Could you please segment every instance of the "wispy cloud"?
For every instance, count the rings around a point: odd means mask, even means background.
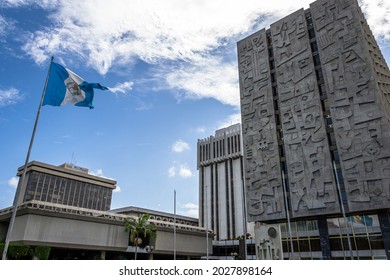
[[[198,133],[205,133],[206,129],[203,127],[198,127],[194,130]]]
[[[180,139],[176,141],[172,146],[172,151],[177,153],[181,153],[185,151],[190,149],[190,148],[189,144],[184,141]]]
[[[104,178],[112,180],[116,180],[115,179],[105,176],[102,169],[97,169],[94,171],[89,171],[89,174],[95,176]]]
[[[228,117],[226,120],[223,120],[218,123],[218,129],[224,128],[238,123],[241,123],[241,115],[240,113],[236,113],[229,116]]]
[[[180,210],[179,211],[181,215],[183,215],[191,217],[198,218],[199,214],[199,208],[197,204],[191,203],[187,203],[183,205],[179,205]]]
[[[190,65],[185,64],[179,69],[174,69],[166,75],[166,81],[169,87],[182,90],[181,91],[180,97],[191,99],[213,98],[225,104],[235,106],[239,106],[239,94],[237,70],[237,65],[234,63],[230,63],[222,62],[222,57],[209,57],[201,62],[195,61]]]
[[[238,106],[238,89],[235,50],[236,39],[251,28],[262,15],[267,14],[272,16],[302,5],[287,3],[283,1],[264,1],[255,0],[233,1],[218,0],[208,1],[185,1],[177,0],[115,1],[115,5],[104,0],[86,1],[64,1],[54,9],[48,0],[34,1],[6,1],[15,5],[39,5],[45,8],[50,8],[53,25],[34,32],[23,48],[37,63],[42,64],[53,52],[59,58],[72,54],[104,75],[114,66],[119,67],[134,65],[134,61],[141,60],[160,69],[154,73],[163,79],[159,81],[166,86],[177,91],[180,98],[214,98],[225,104]],[[97,34],[97,40],[91,40],[90,34]],[[83,17],[78,16],[75,10],[83,11]],[[165,66],[162,70],[159,66],[162,62]],[[230,61],[223,60],[222,57],[228,57]]]
[[[168,177],[174,177],[176,174],[176,168],[175,166],[171,166],[168,170]]]
[[[363,11],[373,33],[375,37],[380,40],[390,40],[390,1],[376,0],[359,0],[359,3]]]
[[[2,16],[0,14],[0,38],[6,34],[7,27],[7,23],[6,19]]]
[[[8,88],[10,89],[0,89],[0,107],[1,107],[17,103],[24,99],[23,98],[23,97],[17,89],[13,88]]]
[[[123,93],[123,94],[128,92],[128,91],[132,90],[132,87],[134,83],[130,81],[126,81],[128,82],[120,83],[116,84],[114,87],[110,87],[109,89],[111,92],[118,93]]]
[[[121,192],[121,188],[118,184],[115,189],[112,191],[115,193]]]
[[[8,181],[8,185],[12,187],[17,188],[18,182],[19,182],[19,178],[17,177],[11,177]]]
[[[103,170],[101,169],[97,169],[94,171],[89,171],[89,174],[92,175],[99,177],[106,178],[106,179],[115,180],[115,179],[105,176]],[[121,192],[121,187],[118,185],[116,185],[116,188],[112,191],[115,193]]]
[[[58,3],[62,0],[2,0],[1,2],[4,7],[23,6],[27,6],[25,5],[32,6],[38,6],[44,8],[52,8],[58,5]]]
[[[49,10],[52,26],[46,26],[32,33],[24,44],[23,50],[40,65],[54,53],[59,60],[71,55],[104,75],[112,68],[130,68],[138,62],[142,61],[155,67],[148,79],[161,82],[161,86],[177,90],[179,98],[213,98],[223,103],[237,107],[239,103],[236,54],[235,42],[260,28],[268,28],[272,22],[300,8],[308,8],[312,0],[291,1],[287,0],[247,0],[235,1],[215,0],[211,1],[153,0],[118,0],[113,3],[103,0],[70,1],[30,0],[5,0],[5,6],[36,5]],[[373,33],[382,40],[390,41],[390,2],[381,0],[359,0]],[[118,92],[128,91],[131,87],[131,81],[113,88]],[[75,10],[84,12],[81,18]],[[91,34],[96,34],[96,38],[91,39]]]
[[[181,165],[179,168],[179,176],[183,177],[184,178],[192,177],[193,173],[192,172],[186,165]]]
[[[177,162],[175,162],[168,170],[168,177],[174,177],[178,176],[184,178],[188,178],[193,176],[193,174],[191,170],[187,165],[188,164],[181,164]]]

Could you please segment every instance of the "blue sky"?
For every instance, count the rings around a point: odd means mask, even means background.
[[[43,106],[30,159],[56,165],[69,162],[88,168],[92,174],[116,179],[119,187],[113,195],[112,209],[131,205],[169,212],[173,212],[173,190],[177,191],[177,213],[198,217],[198,174],[196,166],[196,140],[213,135],[217,129],[240,121],[236,42],[261,28],[269,28],[270,23],[300,8],[307,8],[312,1],[258,0],[189,0],[97,1],[0,0],[0,192],[0,208],[11,206],[16,188],[15,170],[24,163],[51,55],[58,62],[90,82],[98,82],[113,89],[111,92],[95,90],[94,110],[72,106],[59,107]],[[379,43],[386,60],[390,62],[390,0],[360,0],[360,4]]]

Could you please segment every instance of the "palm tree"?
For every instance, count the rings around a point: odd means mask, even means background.
[[[130,240],[135,246],[135,261],[137,258],[137,254],[139,245],[141,245],[144,239],[148,237],[149,237],[153,239],[155,237],[156,231],[156,226],[153,224],[149,223],[150,214],[143,214],[136,219],[132,217],[126,218],[125,221],[125,231],[128,231],[130,234]]]

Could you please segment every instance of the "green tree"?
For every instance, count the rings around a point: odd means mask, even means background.
[[[154,239],[156,234],[156,226],[153,224],[149,223],[150,214],[143,214],[137,218],[138,219],[131,217],[125,219],[125,231],[128,231],[130,234],[129,240],[135,245],[135,259],[136,261],[137,257],[138,248],[146,238]]]

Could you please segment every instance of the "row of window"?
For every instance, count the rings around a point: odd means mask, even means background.
[[[75,180],[33,171],[29,175],[29,176],[25,194],[24,201],[28,201],[35,200],[66,205],[90,209],[106,211],[110,209],[111,202],[112,190],[108,188],[88,183]]]
[[[231,136],[229,136],[223,139],[217,140],[213,139],[208,142],[200,144],[199,151],[199,162],[210,160],[224,156],[228,156],[232,154],[241,153],[241,138],[239,134]]]
[[[379,226],[378,215],[361,215],[347,217],[347,226],[342,218],[335,218],[327,219],[327,225],[329,232],[329,245],[332,252],[342,252],[345,258],[349,257],[349,244],[351,244],[351,248],[355,256],[360,256],[364,257],[373,255],[375,250],[384,251],[384,241]],[[321,252],[321,243],[318,228],[318,224],[315,219],[310,221],[291,222],[292,238],[292,243],[295,254],[305,256],[309,253]],[[291,240],[289,237],[287,224],[281,224],[283,251],[287,253],[291,252]]]

